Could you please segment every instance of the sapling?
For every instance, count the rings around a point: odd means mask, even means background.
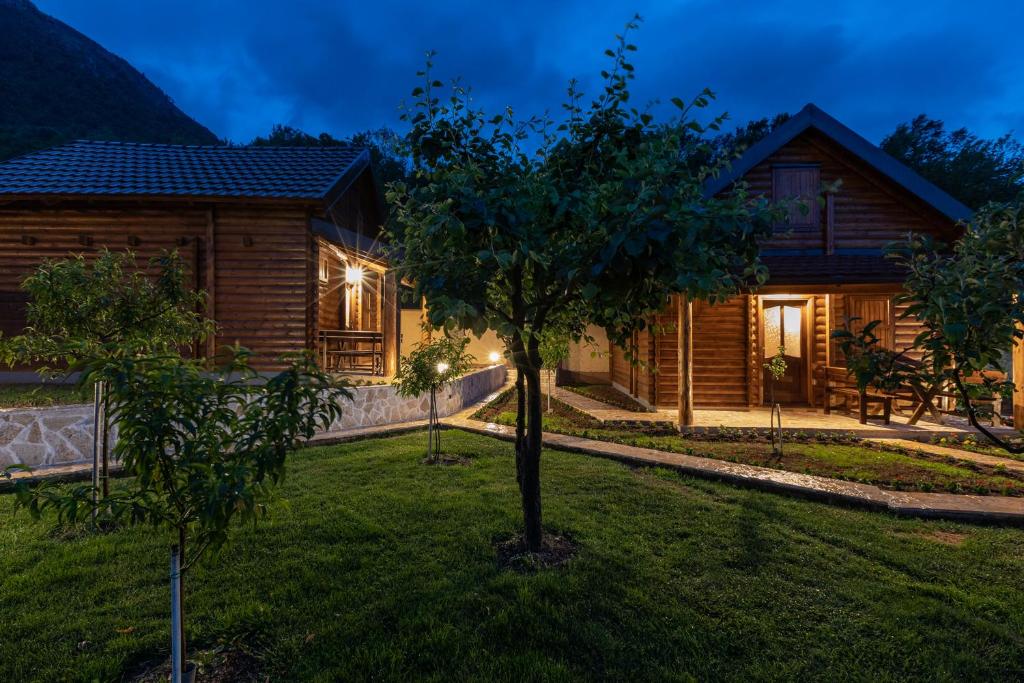
[[[21,284],[28,296],[27,325],[22,334],[2,341],[2,355],[8,364],[23,363],[37,364],[40,376],[51,377],[72,372],[88,359],[113,359],[176,351],[202,339],[213,331],[213,323],[202,316],[205,294],[191,289],[187,282],[187,268],[177,252],[167,252],[150,260],[146,270],[137,264],[133,253],[103,250],[91,259],[81,254],[62,260],[45,262]],[[82,374],[81,382],[93,381],[93,490],[97,497],[108,494],[110,411],[105,378]]]
[[[284,477],[286,455],[296,444],[313,436],[317,429],[326,429],[340,414],[340,399],[351,396],[346,388],[321,371],[308,352],[287,358],[288,369],[265,380],[250,368],[247,350],[237,347],[230,349],[228,365],[212,373],[202,363],[173,354],[95,359],[84,368],[90,380],[107,382],[110,415],[120,428],[114,451],[128,477],[99,502],[98,511],[101,521],[148,526],[167,532],[171,558],[172,632],[172,680],[180,681],[185,673],[186,658],[182,578],[207,552],[224,546],[236,521],[256,521],[267,513],[265,503],[274,485]],[[17,489],[17,503],[37,518],[51,508],[61,523],[76,523],[94,511],[94,486],[22,485]]]
[[[428,438],[427,461],[435,463],[440,459],[441,442],[437,404],[437,392],[444,386],[467,372],[475,359],[465,351],[469,343],[469,337],[455,338],[442,336],[434,340],[418,344],[411,353],[401,359],[394,383],[398,395],[406,397],[417,397],[427,393],[429,397],[428,420]]]
[[[785,346],[779,346],[776,354],[762,366],[770,373],[769,391],[771,410],[771,421],[770,428],[773,450],[773,455],[777,457],[783,455],[783,442],[781,405],[775,401],[775,383],[784,378],[788,366],[785,357]],[[776,416],[778,421],[776,426]]]

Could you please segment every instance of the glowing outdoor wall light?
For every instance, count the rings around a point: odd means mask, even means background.
[[[444,362],[439,362],[436,366],[437,371],[439,374],[443,374],[449,369],[449,365]]]
[[[363,279],[363,268],[359,266],[351,266],[346,266],[345,273],[347,284],[354,285],[361,283]]]
[[[498,363],[501,358],[501,354],[496,351],[491,351],[489,355],[489,361],[492,363]]]

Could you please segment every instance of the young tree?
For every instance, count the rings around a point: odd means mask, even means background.
[[[781,405],[775,401],[775,385],[784,378],[787,368],[787,363],[785,359],[785,346],[779,346],[776,354],[771,358],[769,362],[763,363],[763,369],[767,371],[770,376],[769,385],[769,401],[771,405],[771,419],[770,430],[774,455],[781,456],[783,445],[782,420]],[[778,424],[776,428],[776,415]]]
[[[248,364],[248,352],[235,346],[229,362],[220,372],[210,373],[203,363],[171,354],[160,356],[100,358],[91,362],[87,371],[92,379],[108,383],[111,415],[120,427],[114,452],[130,477],[99,503],[102,519],[169,531],[171,554],[172,631],[172,670],[180,675],[186,662],[183,611],[180,607],[184,574],[207,552],[226,543],[233,521],[255,521],[266,512],[264,503],[272,486],[284,477],[286,453],[299,441],[310,438],[318,428],[327,428],[340,413],[339,400],[351,394],[321,371],[308,353],[292,358],[286,370],[263,382]],[[37,518],[51,508],[62,522],[77,522],[93,509],[92,485],[58,486],[41,485],[19,488],[17,501]]]
[[[562,362],[569,357],[569,346],[570,340],[569,336],[560,330],[550,328],[542,337],[539,347],[539,351],[541,359],[541,364],[547,375],[547,412],[551,413],[551,396],[553,389],[555,373]]]
[[[690,169],[687,158],[698,146],[681,132],[718,129],[720,118],[703,125],[692,116],[714,97],[707,89],[689,103],[673,97],[677,118],[658,124],[649,109],[631,106],[629,88],[634,69],[627,56],[636,48],[620,35],[604,77],[604,87],[587,107],[575,82],[570,82],[560,124],[540,117],[519,121],[510,109],[492,116],[474,107],[469,91],[456,80],[442,99],[443,84],[432,77],[429,57],[423,85],[412,92],[416,105],[406,113],[416,185],[394,183],[389,190],[393,233],[402,237],[400,272],[426,300],[430,325],[457,325],[478,334],[493,329],[509,348],[520,392],[516,447],[517,474],[522,495],[526,548],[536,552],[543,541],[540,478],[542,419],[540,345],[546,331],[556,327],[578,340],[589,322],[607,328],[611,342],[621,345],[677,292],[694,299],[721,300],[765,276],[757,258],[757,243],[783,215],[761,199],[753,199],[741,183],[727,196],[706,198],[703,181],[720,168]]]
[[[929,380],[951,384],[960,396],[970,423],[996,445],[1012,453],[1024,453],[1024,445],[1016,445],[998,437],[979,423],[979,417],[984,411],[977,400],[980,394],[1002,396],[1009,399],[1013,391],[1013,383],[1001,378],[1005,353],[1016,344],[1024,343],[1024,238],[1024,196],[1023,192],[1014,203],[986,205],[966,227],[964,235],[949,249],[943,249],[927,235],[913,235],[905,242],[890,247],[890,256],[903,265],[909,273],[902,293],[896,301],[909,304],[903,316],[917,320],[923,328],[913,345],[923,352],[923,372]]]
[[[469,343],[469,337],[455,339],[444,335],[435,340],[417,345],[408,356],[403,357],[394,379],[397,395],[408,397],[416,397],[429,393],[428,430],[428,440],[427,461],[437,463],[441,454],[440,430],[436,404],[436,394],[443,386],[464,374],[471,369],[474,357],[466,353],[466,348]]]
[[[186,267],[177,252],[167,252],[150,261],[148,273],[139,268],[132,253],[103,250],[92,260],[80,254],[64,260],[44,262],[21,286],[28,294],[27,326],[22,335],[4,341],[3,350],[8,363],[41,363],[40,374],[48,375],[76,370],[85,359],[118,358],[174,351],[200,340],[212,331],[212,322],[202,316],[205,294],[191,289],[186,283]],[[94,383],[94,484],[105,496],[108,490],[108,436],[110,422],[104,381],[100,379]]]

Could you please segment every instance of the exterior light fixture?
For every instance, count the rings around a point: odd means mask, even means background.
[[[491,351],[489,354],[489,359],[491,363],[498,363],[501,358],[501,354],[496,351]]]
[[[363,279],[363,268],[359,266],[350,266],[346,266],[345,272],[347,284],[354,285],[361,283]]]
[[[440,362],[436,365],[436,369],[439,374],[443,374],[449,369],[449,365],[444,362]]]

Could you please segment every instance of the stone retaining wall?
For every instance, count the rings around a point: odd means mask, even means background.
[[[404,398],[397,395],[393,386],[389,385],[354,387],[352,402],[343,404],[341,418],[331,425],[330,431],[336,431],[426,419],[429,407],[429,396],[425,395],[415,398]],[[467,374],[451,385],[442,389],[437,397],[439,417],[444,417],[456,413],[502,387],[506,382],[507,370],[504,365],[496,365]]]
[[[91,405],[64,406],[0,410],[0,470],[12,464],[22,464],[33,467],[89,462],[92,458],[93,410]],[[342,431],[347,429],[426,419],[430,400],[427,396],[411,399],[399,397],[391,385],[353,387],[353,401],[342,404],[342,417],[331,425],[331,431]],[[454,414],[505,385],[507,369],[502,364],[469,373],[441,391],[438,397],[438,413],[442,417]],[[111,448],[116,435],[111,433]]]

